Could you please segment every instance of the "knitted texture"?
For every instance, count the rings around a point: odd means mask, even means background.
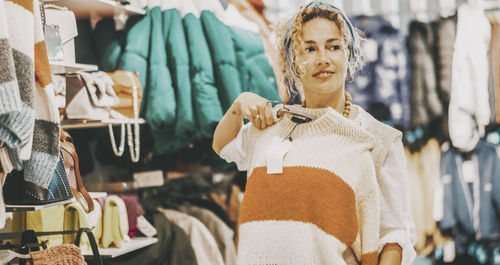
[[[38,251],[30,253],[32,257],[33,265],[85,265],[87,264],[84,259],[79,248],[74,245],[70,244],[64,244],[58,246],[49,248],[45,250]]]
[[[21,169],[21,159],[29,159],[30,143],[32,139],[34,121],[33,97],[34,83],[34,45],[33,8],[33,0],[17,1],[12,1],[0,0],[0,98],[2,99],[0,103],[0,141],[4,142],[7,146],[15,167]],[[24,156],[21,150],[24,145]]]
[[[39,0],[1,0],[0,15],[2,20],[0,28],[0,65],[0,95],[2,99],[0,110],[0,140],[6,143],[11,157],[17,168],[24,167],[24,175],[25,179],[46,188],[52,176],[58,160],[59,152],[59,119],[53,91],[49,64],[39,8]]]
[[[262,131],[252,127],[244,127],[250,130],[250,136],[247,140],[248,163],[248,179],[240,219],[238,254],[239,264],[288,264],[292,265],[331,264],[344,264],[342,253],[350,246],[362,264],[377,264],[378,256],[379,220],[379,201],[374,164],[371,153],[375,142],[374,137],[354,123],[330,108],[320,109],[309,109],[298,106],[289,107],[320,117],[311,122],[297,125],[287,116],[274,126]],[[275,135],[283,139],[290,135],[293,139],[291,148],[283,158],[283,174],[267,174],[266,155]]]

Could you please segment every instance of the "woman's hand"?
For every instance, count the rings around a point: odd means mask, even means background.
[[[243,117],[247,119],[256,127],[260,129],[264,129],[274,124],[275,123],[270,102],[266,99],[255,94],[250,92],[245,92],[239,95],[233,104],[233,110],[235,115],[243,115]]]

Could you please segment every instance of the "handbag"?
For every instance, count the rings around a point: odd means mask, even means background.
[[[73,198],[73,193],[71,190],[70,186],[64,165],[62,155],[60,155],[59,159],[50,182],[48,188],[44,188],[29,181],[25,181],[23,171],[14,170],[7,175],[3,189],[4,200],[6,204],[15,205],[42,205],[67,200]]]
[[[113,82],[111,78],[103,72],[90,73],[80,72],[66,74],[66,114],[69,119],[78,119],[101,120],[109,119],[111,107],[119,103],[119,101],[112,87],[113,86]]]
[[[74,39],[78,34],[75,16],[73,12],[65,7],[61,7],[51,4],[43,4],[44,13],[45,19],[45,26],[49,25],[53,27],[57,27],[60,37],[62,45],[64,56],[63,60],[65,64],[75,64],[75,50]],[[44,28],[47,30],[47,27]]]
[[[79,169],[79,162],[77,153],[71,137],[67,132],[61,129],[60,138],[60,143],[64,165],[65,169],[67,173],[71,190],[78,203],[82,206],[83,210],[87,213],[93,211],[94,207],[94,203],[91,197],[84,186],[81,177]]]
[[[113,110],[115,110],[129,118],[134,119],[138,119],[138,113],[133,110],[135,109],[140,110],[140,103],[143,96],[143,93],[139,77],[136,73],[131,72],[122,70],[117,70],[111,73],[107,73],[111,78],[113,82],[113,86],[112,87],[119,100],[118,104],[112,107]],[[136,93],[136,96],[133,94]]]

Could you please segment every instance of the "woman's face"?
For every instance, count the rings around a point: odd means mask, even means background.
[[[297,65],[300,66],[303,74],[301,81],[305,91],[317,94],[330,94],[343,88],[347,72],[347,58],[344,40],[341,32],[335,22],[325,18],[317,17],[305,23],[302,29],[304,42],[299,49],[301,49],[297,54]]]

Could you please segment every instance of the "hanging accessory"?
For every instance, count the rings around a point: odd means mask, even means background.
[[[126,71],[118,70],[112,73],[108,73],[113,79],[114,84],[112,89],[115,89],[115,85],[123,90],[126,86],[127,94],[132,91],[132,119],[128,116],[125,118],[134,121],[121,124],[120,146],[117,148],[112,126],[111,122],[108,124],[108,128],[113,151],[116,156],[120,157],[124,154],[125,135],[127,135],[127,144],[128,144],[131,161],[136,164],[139,160],[140,154],[140,125],[138,121],[139,117],[139,97],[142,97],[142,90],[140,86],[140,82],[138,77],[136,74]],[[123,114],[127,114],[127,108],[121,110],[121,114],[116,114],[123,117]],[[133,123],[134,129],[132,132],[132,124]],[[120,80],[122,81],[121,83],[117,82]],[[114,113],[113,109],[112,113]]]
[[[109,132],[112,148],[114,153],[117,157],[121,157],[123,155],[125,148],[124,150],[125,138],[125,128],[124,124],[121,124],[120,143],[120,145],[118,149],[117,148],[113,130],[111,122],[110,124],[109,122],[108,127]]]

